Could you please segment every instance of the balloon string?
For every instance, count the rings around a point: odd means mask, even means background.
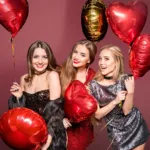
[[[13,59],[14,73],[14,79],[16,82],[16,69],[15,56],[15,52],[14,45],[13,38],[11,38],[11,43],[12,53]]]

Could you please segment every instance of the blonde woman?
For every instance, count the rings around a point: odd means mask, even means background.
[[[99,70],[96,75],[94,79],[89,83],[90,90],[93,96],[98,100],[99,106],[95,114],[95,119],[100,119],[104,117],[107,125],[107,130],[108,136],[112,142],[112,148],[115,150],[144,150],[145,144],[149,136],[149,132],[146,124],[141,114],[138,109],[134,105],[134,92],[135,84],[134,77],[124,74],[123,56],[119,47],[111,45],[107,45],[102,47],[99,55]]]

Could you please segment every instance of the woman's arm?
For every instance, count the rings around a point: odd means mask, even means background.
[[[52,141],[52,137],[49,133],[46,144],[43,145],[41,149],[42,150],[47,150]]]
[[[58,110],[62,110],[63,112],[63,98],[59,96],[61,96],[61,90],[59,76],[57,72],[53,71],[51,71],[48,75],[47,77],[49,88],[50,97],[49,95],[49,101],[46,106],[44,110],[44,116],[43,116],[46,122],[48,123],[49,119],[51,119],[53,115],[55,115],[56,114]],[[64,116],[64,113],[63,114]]]
[[[120,91],[119,93],[118,91],[117,97],[111,102],[107,105],[101,108],[100,108],[98,104],[97,111],[95,113],[95,118],[99,120],[105,116],[114,109],[116,105],[118,105],[121,101],[125,99],[125,97],[126,91]]]
[[[50,94],[50,100],[54,100],[60,97],[61,95],[61,88],[59,74],[57,72],[53,71],[51,71],[48,75],[47,79],[48,77],[48,82]]]
[[[49,135],[51,135],[53,139],[53,141],[50,148],[55,147],[55,141],[61,141],[62,144],[63,142],[63,147],[66,148],[66,140],[65,135],[66,137],[65,129],[63,125],[63,120],[64,116],[63,105],[64,105],[63,103],[64,101],[62,97],[60,97],[61,95],[61,89],[59,76],[57,72],[52,71],[48,74],[47,79],[49,87],[50,95],[49,97],[50,99],[45,108],[43,112],[43,117],[45,120],[47,124]],[[44,146],[44,148],[48,148],[51,142],[51,139],[49,138]],[[59,139],[61,140],[58,140]]]
[[[127,94],[122,108],[124,113],[124,115],[125,115],[129,114],[131,110],[133,107],[134,92],[135,83],[134,78],[133,76],[128,78],[125,80],[125,86],[127,90]]]

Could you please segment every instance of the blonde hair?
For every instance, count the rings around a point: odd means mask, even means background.
[[[78,45],[84,45],[89,51],[90,61],[91,62],[87,64],[87,68],[90,64],[92,64],[95,58],[96,52],[97,52],[97,48],[95,44],[92,42],[88,40],[82,40],[78,42],[73,46],[71,54],[69,56],[66,61],[62,66],[60,78],[61,79],[62,93],[63,96],[66,89],[71,82],[72,81],[75,79],[76,73],[77,72],[76,68],[73,67],[72,62],[72,55],[74,50],[75,50]]]
[[[123,73],[124,75],[124,58],[120,48],[116,46],[112,45],[105,45],[107,46],[103,46],[101,49],[101,51],[106,50],[110,51],[113,57],[116,64],[116,65],[113,77],[114,80],[118,80],[121,76]],[[100,69],[99,69],[96,74],[94,78],[95,80],[100,81],[104,79],[103,75],[101,73]]]

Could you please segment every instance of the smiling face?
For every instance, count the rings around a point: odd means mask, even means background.
[[[32,65],[36,73],[40,73],[45,71],[47,69],[48,63],[48,58],[45,50],[39,47],[40,48],[36,48],[34,51],[32,59]]]
[[[73,66],[76,68],[86,67],[89,62],[90,64],[90,56],[89,51],[86,47],[85,45],[79,45],[73,50],[72,57]]]
[[[102,50],[99,56],[99,67],[102,75],[105,76],[109,77],[114,75],[114,74],[116,67],[116,63],[114,58],[112,52],[107,49],[103,49],[105,50]]]

